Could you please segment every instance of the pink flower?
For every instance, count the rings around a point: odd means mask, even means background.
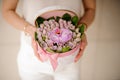
[[[61,28],[61,29],[58,27],[57,27],[52,30],[53,31],[48,32],[48,35],[49,39],[56,43],[64,43],[70,40],[71,38],[72,40],[72,31],[68,30],[70,29]]]

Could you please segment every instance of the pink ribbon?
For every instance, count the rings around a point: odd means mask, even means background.
[[[61,53],[51,53],[44,50],[39,46],[39,44],[37,44],[38,46],[38,54],[39,54],[41,59],[43,62],[49,60],[50,60],[52,66],[55,71],[58,65],[57,59],[60,57],[63,57],[68,56],[72,54],[78,49],[80,45],[77,45],[73,50],[63,53],[59,54]]]

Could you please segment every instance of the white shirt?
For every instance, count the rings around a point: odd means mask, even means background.
[[[81,0],[24,0],[23,3],[23,14],[25,19],[29,22],[34,25],[34,20],[35,16],[38,16],[35,14],[39,13],[40,16],[40,11],[43,12],[53,10],[64,9],[69,10],[75,12],[78,16],[79,18],[81,14],[80,11],[81,13]]]

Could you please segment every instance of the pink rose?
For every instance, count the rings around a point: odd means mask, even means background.
[[[56,43],[64,43],[72,39],[72,31],[68,30],[70,29],[61,28],[61,29],[58,27],[56,27],[56,28],[49,32],[48,31],[48,35],[49,39]]]

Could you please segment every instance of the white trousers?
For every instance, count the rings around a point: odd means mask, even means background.
[[[44,62],[40,62],[34,55],[32,47],[29,45],[24,41],[22,41],[21,47],[18,55],[17,62],[18,64],[19,74],[21,78],[21,80],[80,80],[80,67],[79,62],[75,63],[65,64],[67,65],[63,64],[65,65],[58,65],[57,69],[54,71],[49,61]],[[64,61],[64,56],[63,59]]]

